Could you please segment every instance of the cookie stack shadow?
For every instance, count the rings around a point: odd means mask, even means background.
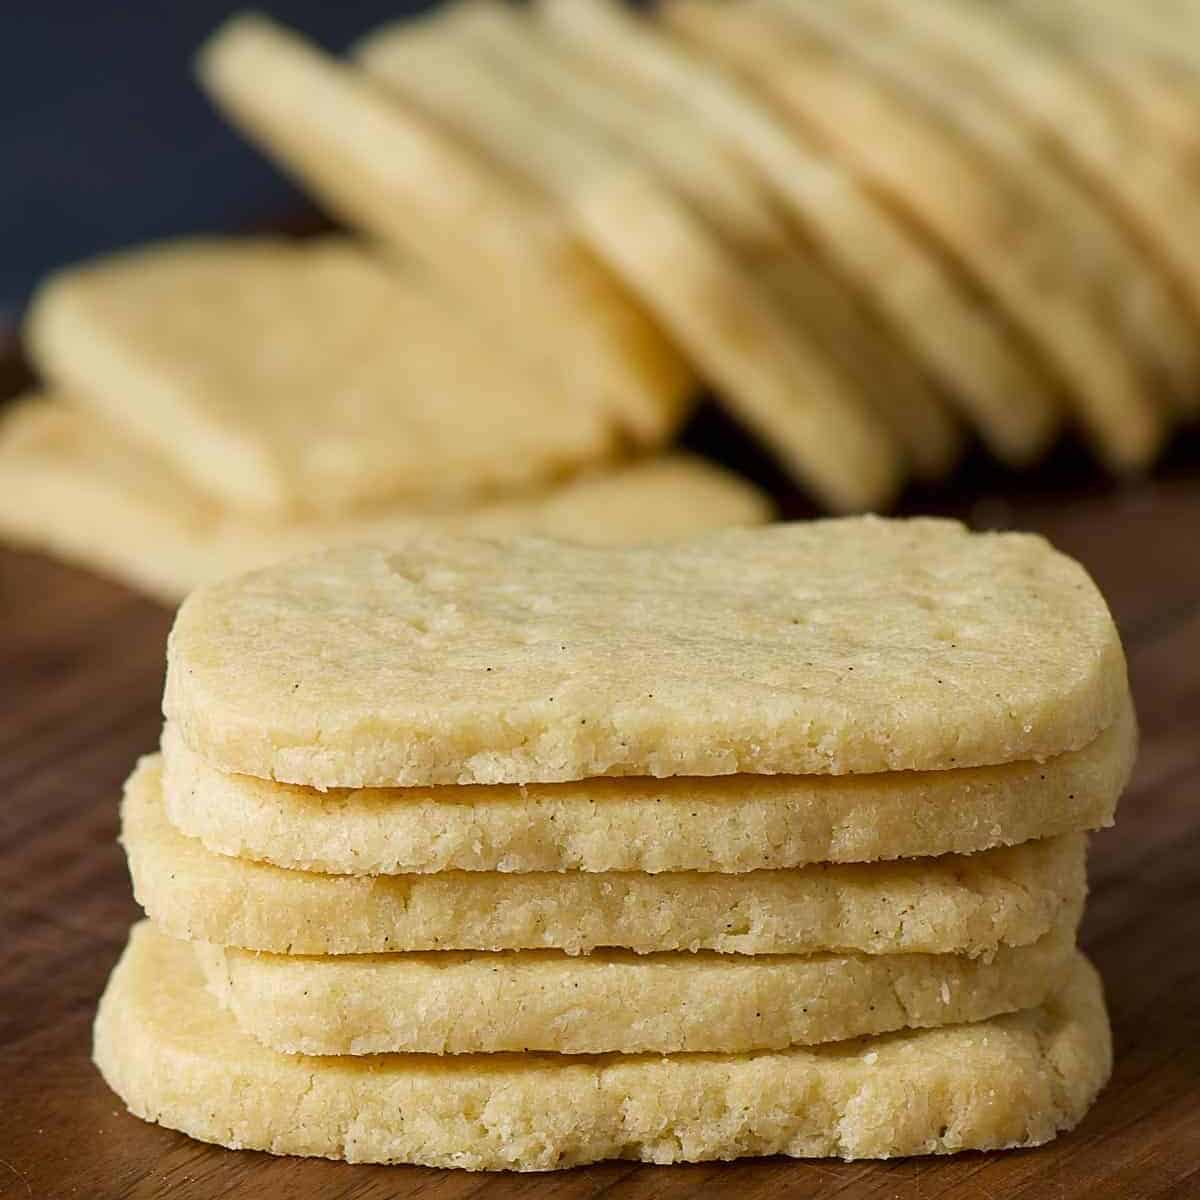
[[[135,1114],[210,1142],[288,1154],[485,1169],[541,1170],[620,1156],[661,1163],[771,1154],[871,1158],[1041,1144],[1080,1121],[1110,1071],[1109,1033],[1098,977],[1074,945],[1085,896],[1085,831],[1109,824],[1135,755],[1136,732],[1118,634],[1087,574],[1034,536],[970,534],[954,523],[865,518],[722,533],[650,551],[420,537],[389,549],[335,549],[198,591],[183,605],[171,637],[161,754],[142,760],[126,786],[121,833],[139,902],[146,910],[100,1004],[94,1052],[103,1075]]]

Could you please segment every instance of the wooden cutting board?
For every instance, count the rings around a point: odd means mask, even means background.
[[[1116,1036],[1116,1075],[1079,1131],[1042,1150],[877,1164],[767,1160],[668,1169],[618,1163],[541,1176],[488,1176],[405,1167],[352,1166],[212,1148],[128,1116],[90,1064],[90,1025],[97,997],[137,914],[115,835],[117,792],[135,757],[156,747],[168,611],[115,585],[37,556],[0,551],[0,1183],[0,1198],[117,1198],[289,1197],[293,1200],[447,1200],[472,1196],[566,1200],[603,1195],[665,1199],[701,1196],[887,1198],[891,1200],[1042,1197],[1089,1200],[1200,1196],[1200,438],[1191,437],[1154,480],[1126,488],[1108,484],[1070,448],[1032,478],[1007,477],[978,460],[967,464],[952,491],[911,498],[909,510],[957,515],[978,525],[1038,530],[1087,565],[1108,597],[1124,635],[1143,731],[1142,758],[1116,828],[1094,838],[1091,901],[1082,938],[1105,977]],[[717,415],[705,411],[689,433],[688,442],[756,476],[775,490],[787,515],[806,515],[803,504]],[[0,363],[0,377],[15,387],[21,370]]]

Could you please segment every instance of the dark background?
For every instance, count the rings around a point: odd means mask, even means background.
[[[255,152],[219,120],[191,78],[190,59],[195,49],[228,13],[248,5],[230,0],[79,0],[38,4],[7,0],[0,45],[0,327],[15,320],[37,279],[54,266],[139,241],[195,231],[220,231],[266,223],[305,206],[298,194]],[[376,24],[429,6],[429,0],[268,0],[253,5],[315,38],[325,47],[339,51]]]

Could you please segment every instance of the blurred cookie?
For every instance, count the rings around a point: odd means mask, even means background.
[[[394,500],[355,514],[271,524],[232,511],[199,489],[159,452],[136,441],[101,415],[55,398],[28,398],[0,418],[0,535],[19,544],[47,551],[102,572],[174,604],[197,586],[327,546],[365,541],[384,544],[426,529],[490,536],[524,533],[594,544],[668,540],[727,525],[759,524],[772,516],[771,503],[752,484],[704,460],[681,453],[617,464],[502,498],[450,501]]]
[[[231,508],[262,517],[328,516],[396,498],[472,497],[536,483],[613,456],[619,444],[619,414],[553,386],[475,324],[436,283],[418,272],[395,270],[349,239],[331,237],[297,244],[273,239],[202,239],[153,247],[67,269],[45,282],[34,301],[25,332],[32,354],[47,380],[153,446],[191,480]]]
[[[454,293],[459,304],[490,332],[588,406],[618,414],[628,436],[639,445],[658,445],[673,433],[686,415],[696,385],[691,369],[656,324],[546,203],[456,142],[435,123],[399,105],[364,76],[261,15],[235,15],[209,39],[196,61],[200,83],[227,116],[339,217],[422,264]]]

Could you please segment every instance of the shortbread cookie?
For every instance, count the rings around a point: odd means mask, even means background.
[[[902,482],[903,464],[899,442],[805,326],[717,232],[649,168],[612,146],[565,106],[525,92],[501,69],[455,46],[435,43],[436,59],[420,43],[399,59],[373,50],[368,59],[402,95],[449,124],[466,140],[552,198],[598,257],[626,282],[717,390],[721,401],[771,449],[785,469],[833,511],[869,510],[888,506]]]
[[[670,540],[717,527],[758,524],[771,518],[771,504],[755,486],[704,460],[678,453],[577,475],[558,485],[479,503],[390,502],[359,515],[267,525],[236,515],[198,490],[164,457],[131,439],[100,415],[53,398],[22,401],[0,420],[0,534],[20,544],[47,550],[130,583],[174,604],[197,586],[326,546],[367,541],[385,544],[423,529],[496,536],[525,533],[595,544]]]
[[[414,537],[390,550],[362,547],[332,551],[199,590],[182,607],[169,642],[165,711],[190,747],[218,769],[318,787],[566,781],[603,775],[809,774],[942,769],[1042,758],[1085,746],[1114,721],[1127,703],[1125,666],[1117,632],[1101,596],[1081,567],[1032,535],[971,533],[953,521],[858,518],[719,533],[654,549],[592,549],[527,539],[499,542]]]
[[[185,475],[230,507],[268,515],[330,514],[397,497],[472,496],[537,482],[612,456],[620,430],[617,414],[562,386],[564,380],[534,371],[470,318],[450,293],[422,273],[388,266],[345,237],[298,243],[275,239],[196,239],[137,250],[64,270],[41,286],[26,327],[28,345],[43,374],[82,403],[93,405],[174,462]]]
[[[103,1076],[134,1114],[210,1142],[277,1153],[473,1169],[543,1170],[617,1157],[662,1163],[782,1153],[798,1157],[884,1157],[1036,1145],[1077,1124],[1111,1071],[1111,1043],[1099,978],[1081,956],[1064,986],[1041,1007],[973,1024],[745,1056],[382,1055],[366,1058],[283,1056],[246,1035],[206,991],[192,951],[144,924],[137,927],[99,1005],[93,1053]]]
[[[839,274],[825,268],[793,232],[759,173],[746,170],[742,157],[719,132],[658,89],[644,89],[628,70],[610,70],[551,36],[530,11],[501,2],[473,0],[468,4],[443,5],[424,21],[403,20],[372,34],[356,53],[366,67],[387,83],[425,98],[430,109],[445,117],[448,106],[439,102],[447,85],[462,90],[464,74],[484,74],[483,96],[467,97],[470,117],[489,107],[493,75],[538,105],[541,113],[527,110],[531,125],[551,110],[575,140],[599,137],[614,144],[626,159],[635,159],[673,188],[767,287],[767,292],[842,370],[902,447],[916,477],[939,480],[951,473],[963,442],[942,397],[880,323],[870,320]],[[517,140],[524,147],[545,139],[526,137]]]
[[[1100,84],[1115,109],[1124,117],[1123,126],[1146,131],[1156,156],[1144,165],[1160,164],[1147,182],[1156,190],[1162,191],[1164,169],[1178,170],[1180,156],[1193,162],[1200,148],[1195,116],[1200,83],[1194,72],[1172,68],[1162,71],[1162,59],[1129,53],[1128,48],[1101,38],[1065,39],[1052,29],[1039,28],[1029,31],[1040,44],[1050,43],[1066,64],[1089,73],[1089,82]],[[1174,212],[1186,209],[1186,195],[1169,197]]]
[[[647,175],[627,170],[601,188],[580,190],[572,199],[573,213],[590,244],[638,292],[692,356],[727,408],[768,446],[792,478],[806,486],[828,511],[847,512],[889,508],[904,481],[904,462],[899,441],[817,339],[808,333],[799,314],[716,240],[708,238],[703,223],[690,215]]]
[[[1190,190],[1167,182],[1178,178],[1179,160],[1154,137],[1147,136],[1144,117],[1126,97],[1112,95],[1102,81],[1121,86],[1105,69],[1106,61],[1136,76],[1142,60],[1126,46],[1108,59],[1070,53],[1044,30],[1032,29],[998,5],[964,5],[955,0],[930,0],[914,5],[889,0],[868,0],[871,12],[863,17],[872,22],[884,17],[939,54],[941,64],[957,60],[960,79],[970,73],[979,85],[996,91],[1035,135],[1047,140],[1090,181],[1096,193],[1110,200],[1159,260],[1193,314],[1200,313],[1200,219]],[[1200,402],[1193,335],[1190,347],[1179,343],[1174,322],[1164,328],[1183,355],[1181,376],[1174,378],[1173,398],[1182,409],[1194,409]],[[1186,104],[1187,127],[1195,137],[1195,104]],[[1150,80],[1162,80],[1161,71],[1150,70]],[[1129,293],[1140,300],[1137,287]]]
[[[948,121],[969,143],[972,151],[1046,220],[1059,228],[1066,267],[1093,298],[1099,317],[1126,343],[1148,376],[1155,397],[1165,406],[1194,404],[1197,396],[1197,331],[1194,313],[1187,312],[1165,278],[1161,266],[1110,209],[1103,183],[1098,197],[1078,180],[1073,171],[1015,116],[1009,103],[986,85],[987,72],[919,36],[911,36],[904,16],[893,16],[893,10],[924,7],[887,0],[852,0],[835,6],[812,0],[754,0],[755,4],[783,16],[807,37],[813,36],[904,93],[906,100]],[[980,32],[989,22],[952,0],[945,3]],[[1007,62],[1006,71],[1023,80],[1021,65]],[[1002,63],[1005,50],[992,46]],[[935,5],[924,8],[936,20]]]
[[[586,57],[563,52],[562,44],[548,37],[530,8],[509,5],[500,0],[469,0],[440,6],[423,19],[401,19],[373,32],[351,52],[370,70],[378,69],[381,78],[396,78],[405,64],[420,69],[420,55],[435,59],[449,45],[467,50],[473,60],[489,63],[518,90],[555,103],[556,110],[567,114],[567,126],[581,128],[650,166],[731,242],[749,250],[776,251],[795,244],[794,235],[758,177],[746,170],[715,131],[639,90],[629,75],[602,74]]]
[[[355,52],[368,71],[385,83],[495,148],[503,146],[514,166],[556,181],[568,193],[584,184],[585,170],[554,171],[553,161],[576,156],[589,141],[611,139],[619,148],[615,161],[637,160],[673,187],[743,261],[743,270],[767,285],[766,292],[840,368],[902,446],[916,475],[939,480],[951,471],[963,442],[941,396],[878,322],[870,320],[839,275],[822,267],[775,212],[763,181],[743,169],[735,154],[703,121],[634,87],[626,73],[598,74],[588,58],[564,55],[558,42],[541,35],[526,13],[506,4],[471,4],[438,8],[427,20],[395,22],[372,34]],[[556,123],[576,127],[556,130],[549,140],[568,138],[565,151],[549,151],[544,115],[552,107]]]
[[[797,867],[812,862],[849,862],[972,852],[1111,824],[1116,803],[1127,782],[1136,750],[1136,726],[1131,709],[1086,748],[1045,760],[939,772],[897,772],[855,776],[749,776],[597,779],[558,784],[318,791],[215,770],[191,750],[169,723],[162,736],[164,798],[167,816],[182,831],[215,852],[315,872],[364,875],[447,871],[743,871]]]
[[[196,64],[202,86],[237,126],[304,184],[306,190],[347,222],[424,265],[453,288],[462,306],[513,349],[582,394],[619,412],[629,436],[642,445],[659,445],[676,429],[690,407],[696,379],[682,356],[625,288],[591,255],[557,214],[525,188],[461,146],[436,123],[398,105],[363,76],[262,15],[243,13],[228,20],[205,45]]]
[[[1097,3],[1093,0],[1061,0],[1050,6],[1039,0],[1006,0],[1003,8],[1019,13],[1039,31],[1048,28],[1069,39],[1086,43],[1095,42],[1110,50],[1119,50],[1127,55],[1134,53],[1167,63],[1174,69],[1182,68],[1189,72],[1200,70],[1200,52],[1194,44],[1193,30],[1177,19],[1182,15],[1177,7],[1174,19],[1163,19],[1167,15],[1159,4],[1130,5]]]
[[[1020,331],[1063,384],[1081,429],[1105,464],[1115,471],[1137,471],[1152,461],[1167,433],[1168,421],[1143,370],[1117,332],[1106,327],[1076,265],[1065,256],[1066,233],[1056,214],[1038,211],[1007,177],[976,156],[968,141],[934,113],[925,112],[825,47],[805,40],[774,11],[752,6],[712,4],[707,0],[672,0],[659,8],[673,28],[763,88],[784,111],[828,142],[839,160],[937,236]]]
[[[818,30],[848,53],[894,81],[907,93],[901,103],[926,101],[969,139],[972,151],[993,167],[1006,186],[1013,186],[1038,214],[1054,223],[1066,244],[1066,263],[1097,297],[1100,314],[1136,353],[1137,360],[1167,395],[1181,389],[1193,394],[1196,381],[1196,330],[1164,283],[1159,270],[1104,207],[1074,181],[1054,157],[1033,146],[1005,108],[994,104],[976,86],[979,74],[965,71],[960,77],[942,61],[927,62],[923,47],[901,45],[881,19],[863,19],[859,6],[807,4],[802,0],[768,0],[770,7],[800,21],[806,31]],[[583,91],[579,56],[560,63],[561,55],[541,53],[540,27],[500,0],[474,2],[451,10],[448,24],[476,35],[488,50],[497,53],[514,75],[536,76],[547,104],[564,104]],[[658,96],[643,97],[641,128],[664,110]],[[625,89],[627,72],[615,72],[604,94]],[[703,122],[683,121],[683,129],[706,128]]]
[[[795,246],[753,266],[778,302],[801,322],[828,355],[849,376],[901,446],[915,480],[940,483],[953,474],[966,448],[965,430],[942,393],[928,377],[908,346],[902,344],[836,269],[820,261],[814,252]]]
[[[910,351],[1000,459],[1016,464],[1027,463],[1044,452],[1060,424],[1061,412],[1050,380],[1007,324],[984,306],[970,285],[926,238],[820,150],[819,145],[735,80],[618,0],[545,0],[535,7],[544,27],[582,54],[604,63],[615,77],[634,78],[662,104],[667,97],[682,107],[693,124],[711,126],[771,187],[778,200],[831,263],[876,309],[897,336],[898,349]]]
[[[552,948],[578,953],[611,946],[642,952],[707,949],[747,954],[824,952],[990,954],[1002,946],[1030,945],[1063,920],[1077,917],[1085,890],[1085,835],[1065,835],[971,855],[730,874],[561,872],[516,874],[469,872],[381,876],[320,875],[214,854],[176,830],[163,813],[159,759],[144,758],[127,785],[121,827],[137,900],[165,931],[188,939],[288,954],[345,954],[438,949],[498,950]]]
[[[896,1030],[964,1023],[1037,1006],[1062,985],[1075,958],[1073,922],[1064,925],[1028,947],[1000,949],[993,958],[914,954],[884,955],[744,956],[708,952],[638,955],[616,950],[572,957],[552,950],[469,954],[456,952],[310,957],[274,955],[194,943],[210,990],[235,1016],[241,1029],[279,1052],[327,1055],[388,1052],[447,1053],[550,1051],[566,1053],[741,1052],[826,1042]]]

